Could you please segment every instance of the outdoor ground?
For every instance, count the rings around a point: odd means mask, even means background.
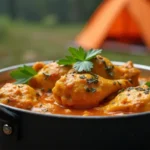
[[[21,63],[25,63],[29,62],[56,59],[60,58],[67,54],[67,49],[70,45],[74,39],[75,36],[79,33],[83,26],[84,25],[61,25],[49,28],[43,26],[35,25],[24,24],[20,23],[22,24],[12,24],[8,31],[7,36],[1,39],[0,40],[0,58],[1,62],[0,67],[1,68]],[[117,53],[111,52],[107,50],[103,50],[102,55],[107,57],[112,60],[119,61],[126,61],[131,60],[135,63],[145,64],[146,65],[150,65],[150,55],[144,56],[139,56],[127,54]]]

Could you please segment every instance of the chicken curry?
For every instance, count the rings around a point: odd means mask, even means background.
[[[42,113],[58,114],[69,115],[92,116],[109,116],[129,114],[134,113],[141,112],[150,111],[150,88],[149,84],[150,78],[142,78],[140,75],[140,70],[134,67],[133,61],[129,61],[120,66],[114,65],[110,60],[102,56],[99,52],[94,52],[98,50],[91,50],[90,52],[86,52],[81,49],[77,50],[73,49],[75,50],[70,52],[75,56],[75,52],[83,51],[81,54],[73,58],[69,57],[69,56],[62,60],[58,61],[48,62],[50,63],[38,62],[34,63],[32,67],[26,66],[14,71],[11,75],[16,81],[5,83],[0,89],[0,103],[23,109],[31,110],[32,111]],[[83,57],[89,58],[82,60],[81,55],[85,55]],[[70,60],[71,63],[66,62],[66,60]],[[23,78],[18,78],[21,76]],[[64,64],[61,62],[65,62]]]

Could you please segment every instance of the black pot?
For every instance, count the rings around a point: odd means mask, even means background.
[[[61,149],[70,150],[84,150],[88,149],[93,150],[97,149],[102,150],[110,150],[117,149],[124,150],[149,149],[150,129],[150,112],[129,115],[110,117],[94,117],[70,116],[56,115],[42,114],[20,109],[8,106],[1,104],[0,107],[0,150],[63,150]],[[5,80],[10,79],[9,74],[10,71],[19,66],[15,66],[1,70],[0,79],[4,81]],[[141,70],[143,76],[150,76],[150,67],[146,66],[138,65],[134,65]],[[119,62],[113,62],[119,65],[122,64]]]

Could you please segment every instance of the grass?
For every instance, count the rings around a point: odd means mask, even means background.
[[[64,56],[67,52],[68,47],[74,39],[77,34],[79,33],[83,26],[84,25],[62,25],[56,26],[49,28],[45,28],[39,25],[37,25],[31,24],[33,25],[19,23],[17,24],[12,24],[9,30],[9,34],[4,38],[0,41],[0,58],[1,62],[0,67],[1,68],[18,64],[23,63],[38,61],[49,60],[54,60]],[[137,56],[128,54],[116,53],[103,50],[102,54],[112,60],[119,61],[126,61],[131,60],[135,63],[145,64],[146,65],[150,65],[150,61],[149,60],[150,56]]]

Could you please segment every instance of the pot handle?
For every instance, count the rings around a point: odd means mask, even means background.
[[[12,112],[6,108],[2,106],[0,106],[0,136],[2,143],[8,142],[6,143],[9,144],[9,141],[13,142],[19,139],[19,116],[13,112]]]

